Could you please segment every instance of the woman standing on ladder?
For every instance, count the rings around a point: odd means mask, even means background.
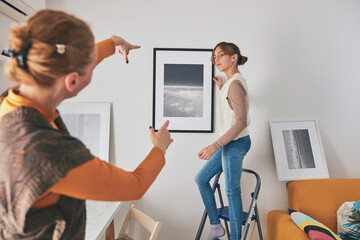
[[[250,149],[251,143],[248,127],[249,123],[248,110],[249,112],[249,101],[247,85],[245,80],[239,71],[238,66],[243,64],[247,61],[247,57],[241,55],[239,48],[234,43],[220,42],[213,50],[211,62],[216,65],[219,71],[224,73],[229,81],[224,82],[220,76],[214,77],[214,81],[221,91],[220,92],[218,102],[218,127],[220,138],[210,145],[201,150],[198,155],[200,159],[208,160],[196,177],[196,181],[209,217],[211,229],[207,239],[214,240],[224,235],[225,231],[220,222],[215,201],[215,197],[210,185],[211,178],[221,171],[224,172],[227,196],[229,205],[229,216],[230,222],[231,240],[236,240],[240,239],[242,230],[242,217],[243,211],[240,182],[244,157]]]

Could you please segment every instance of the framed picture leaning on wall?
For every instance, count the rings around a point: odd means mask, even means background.
[[[317,123],[315,120],[306,120],[304,121],[270,122],[270,127],[273,147],[275,158],[277,172],[279,181],[285,181],[299,179],[328,178],[329,176],[325,157],[319,131]]]
[[[169,48],[154,48],[153,91],[153,126],[155,130],[158,130],[166,120],[170,120],[170,124],[168,128],[170,132],[213,132],[214,86],[213,80],[214,72],[214,67],[211,61],[212,49],[191,49]]]
[[[61,117],[72,136],[81,140],[93,155],[104,161],[109,162],[110,121],[110,115],[111,103],[83,103],[63,102],[58,107]]]

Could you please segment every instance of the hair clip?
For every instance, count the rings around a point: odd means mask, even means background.
[[[66,45],[64,44],[56,44],[57,52],[57,53],[62,54],[66,53],[65,52]]]
[[[19,51],[17,52],[13,49],[11,47],[7,47],[3,50],[2,54],[9,57],[13,57],[17,59],[19,66],[25,70],[27,70],[27,56],[29,51],[31,47],[31,43],[27,43],[27,45]]]
[[[16,52],[11,48],[8,46],[7,46],[3,49],[2,54],[3,55],[8,57],[12,57],[14,56]]]

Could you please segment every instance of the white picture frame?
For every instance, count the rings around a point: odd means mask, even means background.
[[[83,103],[63,102],[58,106],[58,110],[62,119],[63,120],[71,135],[79,139],[83,142],[93,155],[104,161],[109,162],[109,152],[110,130],[110,117],[111,103]]]
[[[153,105],[153,127],[157,131],[167,119],[171,122],[168,128],[170,132],[213,132],[214,100],[214,84],[213,80],[214,72],[214,67],[211,61],[212,49],[197,49],[175,48],[154,48],[154,66]]]
[[[285,181],[301,179],[329,178],[329,175],[320,135],[318,126],[316,120],[304,120],[300,121],[270,121],[270,127],[272,142],[275,158],[276,167],[279,181]]]

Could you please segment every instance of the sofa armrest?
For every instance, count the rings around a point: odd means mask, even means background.
[[[285,240],[289,239],[294,240],[309,240],[309,239],[306,233],[299,228],[292,220],[287,212],[280,210],[273,210],[268,213],[267,218],[267,240]]]

